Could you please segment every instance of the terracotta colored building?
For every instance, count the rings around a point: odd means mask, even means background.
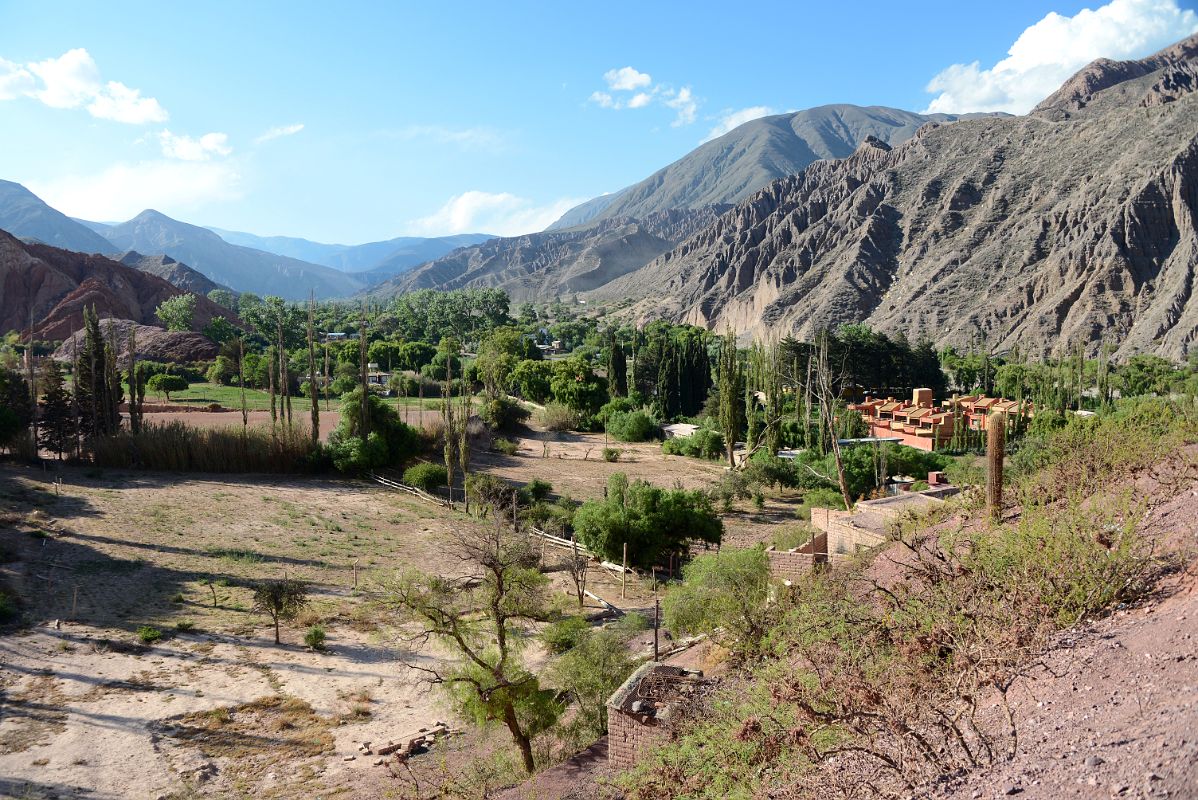
[[[914,389],[911,400],[882,399],[867,397],[863,402],[849,405],[849,409],[859,412],[869,427],[871,437],[898,438],[902,444],[920,449],[931,451],[944,447],[951,441],[958,426],[974,431],[985,430],[989,413],[1000,411],[1006,413],[1009,421],[1021,415],[1029,419],[1034,412],[1031,403],[981,396],[958,396],[936,403],[929,388]]]

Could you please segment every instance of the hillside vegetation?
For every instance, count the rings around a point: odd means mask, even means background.
[[[1008,761],[1016,753],[1024,720],[1014,713],[1007,695],[1015,683],[1031,673],[1058,631],[1080,625],[1147,596],[1162,573],[1176,564],[1176,554],[1143,532],[1142,520],[1153,502],[1141,493],[1109,491],[1160,459],[1185,459],[1183,446],[1198,441],[1198,410],[1192,401],[1142,400],[1124,402],[1111,412],[1029,436],[1007,465],[1012,486],[1002,523],[984,522],[976,497],[969,493],[934,517],[907,517],[890,542],[849,567],[809,575],[762,612],[761,624],[729,646],[737,668],[716,692],[677,726],[674,740],[624,780],[633,798],[824,797],[908,797],[925,795],[953,777]]]

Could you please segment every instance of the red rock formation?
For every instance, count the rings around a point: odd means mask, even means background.
[[[82,327],[82,313],[85,306],[95,306],[99,316],[131,320],[144,324],[156,324],[155,310],[161,302],[184,292],[161,278],[126,266],[102,256],[82,254],[38,244],[26,244],[0,230],[0,332],[15,330],[27,334],[31,310],[34,324],[34,339],[63,340]],[[216,316],[230,316],[230,312],[204,297],[197,297],[194,326],[200,330]]]

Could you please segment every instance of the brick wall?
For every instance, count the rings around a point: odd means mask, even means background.
[[[810,553],[806,553],[796,550],[787,551],[767,550],[771,577],[777,580],[786,580],[795,581],[812,571],[815,557]]]
[[[643,753],[654,746],[668,739],[668,729],[653,720],[648,724],[642,723],[639,717],[608,707],[608,757],[610,767],[619,770],[625,770],[634,767]]]

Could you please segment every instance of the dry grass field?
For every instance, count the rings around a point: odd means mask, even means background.
[[[217,476],[63,468],[59,471],[0,465],[0,580],[21,598],[28,627],[0,632],[0,797],[408,797],[410,776],[393,774],[356,749],[360,741],[380,742],[451,717],[438,694],[421,685],[406,664],[437,655],[405,651],[396,619],[377,591],[379,577],[404,567],[449,573],[458,567],[442,548],[455,529],[478,523],[464,515],[365,482],[325,477]],[[616,470],[663,485],[705,486],[721,478],[720,464],[662,455],[658,444],[624,445],[620,463],[602,461],[603,435],[554,436],[547,459],[535,432],[513,457],[479,452],[473,466],[512,480],[549,479],[557,491],[579,499],[601,496],[608,475]],[[312,582],[311,605],[299,619],[283,626],[281,646],[275,646],[269,619],[251,609],[253,581],[286,575]],[[427,779],[450,778],[455,768],[491,745],[473,733],[439,748],[422,768]],[[623,600],[618,577],[596,567],[589,588],[627,609],[652,610],[653,590],[647,581],[630,580]],[[786,504],[770,499],[764,512],[740,511],[729,516],[729,536],[747,540],[764,536],[774,517],[792,518]],[[314,623],[328,631],[328,648],[321,653],[303,645],[303,633]],[[137,635],[148,626],[162,637],[146,645]],[[567,576],[552,572],[557,592],[566,595]]]

